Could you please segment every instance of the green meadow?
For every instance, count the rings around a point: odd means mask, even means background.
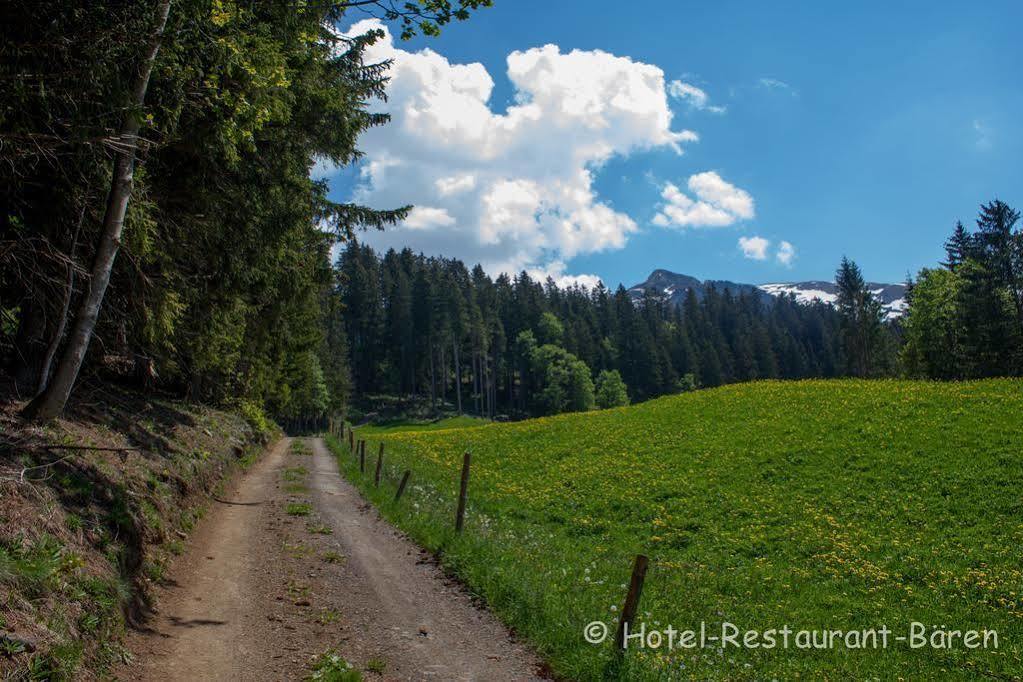
[[[342,443],[332,440],[343,470],[392,521],[441,557],[441,562],[549,661],[556,674],[573,679],[1016,679],[1023,675],[1023,381],[1007,380],[954,383],[849,380],[741,384],[659,399],[629,407],[497,425],[461,420],[450,425],[362,427],[355,437],[368,439],[366,475]],[[641,648],[635,645],[619,660],[610,639],[594,646],[584,639],[583,627],[596,620],[614,630],[635,554],[651,559],[637,619],[650,630],[671,627],[719,633],[726,622],[744,631],[890,629],[888,648],[801,648],[796,645],[767,647]],[[915,648],[894,638],[908,635],[913,622],[941,631],[997,631],[998,647],[968,649],[963,645]],[[452,530],[463,452],[472,452],[468,515],[462,535]],[[385,442],[385,479],[377,489],[371,481],[379,442]],[[395,482],[405,468],[412,471],[405,497],[394,503]]]

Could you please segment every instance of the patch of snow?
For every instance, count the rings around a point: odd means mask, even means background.
[[[904,316],[908,312],[909,306],[908,301],[904,298],[898,298],[883,306],[885,313],[885,319],[890,321]]]
[[[798,284],[782,283],[760,284],[759,289],[773,296],[780,296],[792,293],[798,303],[807,304],[818,301],[833,305],[837,302],[837,294],[814,288],[801,288]],[[908,303],[905,298],[899,298],[882,305],[886,320],[890,321],[904,316],[908,310]],[[876,297],[880,296],[884,289],[877,289],[871,291]]]
[[[793,294],[797,302],[807,304],[817,301],[834,304],[838,295],[817,289],[804,289],[792,284],[777,283],[760,285],[758,288],[774,296],[780,296],[786,294]]]

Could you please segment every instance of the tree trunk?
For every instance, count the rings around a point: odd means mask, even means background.
[[[442,403],[446,403],[447,397],[446,393],[448,380],[447,361],[444,344],[442,342],[438,344],[440,380],[440,394]]]
[[[96,253],[89,285],[76,318],[74,327],[53,379],[44,392],[35,398],[26,408],[26,416],[41,421],[53,419],[62,413],[82,365],[92,336],[119,247],[126,211],[131,194],[140,122],[151,73],[162,42],[172,0],[159,0],[156,10],[156,21],[133,89],[130,110],[126,113],[120,132],[120,141],[125,147],[115,157],[111,187],[103,222],[102,234]]]
[[[481,352],[482,378],[483,384],[482,389],[484,393],[483,398],[483,408],[485,416],[489,418],[491,413],[490,402],[490,393],[489,360],[487,353],[485,351]]]
[[[459,356],[459,349],[457,339],[453,339],[453,358],[455,365],[456,397],[458,414],[462,416],[462,406],[461,385],[462,381],[461,376],[461,368]]]
[[[479,383],[478,360],[478,355],[474,347],[473,349],[472,356],[472,384],[473,406],[473,411],[477,416],[481,416],[481,410],[479,406],[479,394],[478,387]]]
[[[436,410],[436,388],[434,363],[434,348],[432,340],[429,345],[429,351],[428,349],[429,359],[430,381],[430,388],[431,404],[433,409]]]
[[[64,335],[74,288],[75,276],[75,257],[78,239],[86,211],[85,201],[83,201],[69,255],[70,261],[67,266],[67,281],[62,304],[61,314],[55,331],[48,347],[40,369],[39,382],[36,393],[38,395],[44,392],[49,382],[54,358]]]

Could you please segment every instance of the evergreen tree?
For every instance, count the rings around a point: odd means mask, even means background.
[[[961,221],[957,221],[953,234],[945,242],[946,261],[942,263],[942,266],[950,270],[954,271],[964,262],[975,255],[975,245],[973,237],[966,229],[963,225]]]
[[[844,257],[836,274],[836,285],[838,289],[837,308],[843,320],[843,338],[847,354],[849,372],[854,376],[865,377],[873,374],[879,360],[883,317],[880,304],[868,289],[859,268],[853,261]]]

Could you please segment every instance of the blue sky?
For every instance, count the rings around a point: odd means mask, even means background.
[[[396,122],[364,140],[372,170],[361,176],[339,172],[332,182],[335,199],[355,198],[382,207],[400,200],[403,186],[422,210],[409,225],[368,240],[381,248],[409,243],[415,249],[484,262],[488,269],[527,269],[559,275],[596,275],[610,285],[638,283],[654,268],[755,283],[830,278],[843,253],[855,259],[872,281],[896,281],[941,258],[941,243],[958,218],[971,221],[980,203],[994,197],[1023,204],[1023,137],[1016,122],[1023,107],[1023,44],[1018,35],[1023,5],[1008,2],[832,3],[558,2],[495,0],[495,6],[445,30],[439,39],[394,40],[381,56],[401,55],[392,101],[378,108],[395,114]],[[636,74],[642,74],[642,112],[600,110],[600,103]],[[574,135],[588,120],[561,116],[579,94],[609,126]],[[470,98],[485,98],[486,112],[462,119],[461,83],[471,83]],[[505,132],[513,108],[532,102],[541,118]],[[665,210],[672,186],[685,216]],[[516,88],[509,79],[511,53],[520,54]],[[785,264],[776,256],[783,240],[796,254]],[[699,141],[668,137],[686,129],[698,135]],[[657,82],[648,66],[664,72],[660,101]],[[426,48],[436,53],[432,60],[409,57]],[[434,108],[432,127],[416,114]],[[551,92],[577,86],[595,94]],[[673,117],[665,127],[661,115],[665,101]],[[482,64],[464,73],[454,65]]]

